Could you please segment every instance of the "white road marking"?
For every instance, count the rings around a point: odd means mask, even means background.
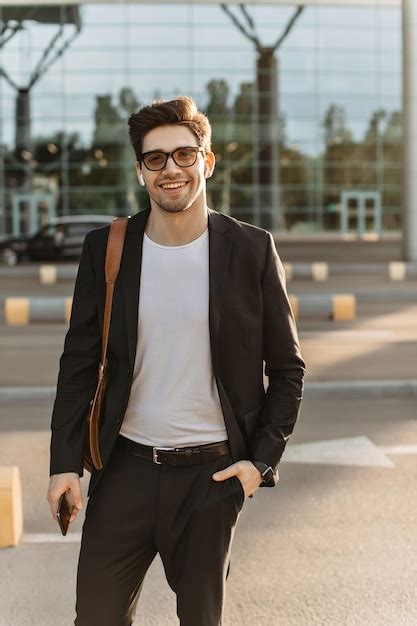
[[[395,467],[394,463],[387,457],[381,449],[374,445],[372,441],[366,436],[360,436],[356,437],[333,439],[302,444],[294,444],[286,447],[282,460],[284,462],[335,465],[366,467],[384,467],[391,468]]]
[[[392,455],[417,454],[417,445],[396,445],[398,446],[384,447],[379,448],[386,454]]]

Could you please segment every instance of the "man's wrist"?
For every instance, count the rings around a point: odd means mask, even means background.
[[[261,461],[257,459],[250,459],[252,463],[258,470],[260,474],[261,482],[263,483],[267,483],[272,478],[273,474],[273,469],[268,465],[262,461]]]
[[[262,467],[258,467],[256,462],[253,462],[255,461],[251,459],[251,461],[252,465],[256,468],[259,474],[259,477],[262,483],[263,480],[262,477]]]

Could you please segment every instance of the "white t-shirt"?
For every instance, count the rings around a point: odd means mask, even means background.
[[[207,229],[196,239],[182,246],[165,246],[152,241],[144,232],[138,317],[138,340],[132,386],[128,404],[120,432],[124,436],[140,443],[153,446],[180,447],[222,441],[228,438],[216,383],[212,369],[209,328],[209,234]]]

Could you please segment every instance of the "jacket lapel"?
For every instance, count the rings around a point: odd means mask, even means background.
[[[227,285],[229,265],[233,241],[230,226],[221,214],[209,208],[208,213],[209,245],[209,329],[213,369],[217,374],[217,345],[221,315]],[[120,273],[126,321],[127,335],[130,367],[133,371],[136,356],[138,325],[138,312],[142,259],[143,239],[146,223],[151,209],[147,209],[140,212],[129,219],[121,264]]]
[[[217,376],[218,370],[218,354],[217,347],[219,332],[220,321],[224,302],[228,279],[229,264],[233,243],[232,232],[229,225],[222,215],[215,211],[209,208],[208,213],[209,243],[209,324],[212,362],[214,372]]]
[[[138,310],[142,259],[143,237],[147,219],[151,209],[146,209],[138,213],[129,219],[125,237],[124,247],[120,270],[120,276],[122,283],[122,289],[126,323],[129,358],[130,367],[133,370],[135,359],[137,343]]]

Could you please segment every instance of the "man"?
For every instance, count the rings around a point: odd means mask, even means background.
[[[157,552],[162,559],[168,583],[177,595],[177,613],[182,626],[216,626],[221,625],[233,535],[244,501],[260,487],[274,487],[278,481],[277,466],[299,413],[304,372],[295,323],[286,293],[284,272],[270,232],[211,210],[206,203],[206,180],[212,176],[215,165],[209,122],[189,97],[155,102],[129,117],[130,138],[137,157],[136,168],[140,184],[146,186],[151,207],[130,218],[114,297],[108,347],[108,379],[99,440],[104,469],[92,471],[77,574],[76,626],[124,626],[132,623],[145,575]],[[70,323],[61,360],[52,419],[50,482],[47,497],[54,520],[59,496],[65,491],[73,508],[71,522],[83,506],[79,479],[83,474],[83,448],[86,412],[97,383],[105,293],[104,260],[109,229],[109,225],[87,234],[77,276]],[[270,380],[266,393],[263,382],[263,359]]]

